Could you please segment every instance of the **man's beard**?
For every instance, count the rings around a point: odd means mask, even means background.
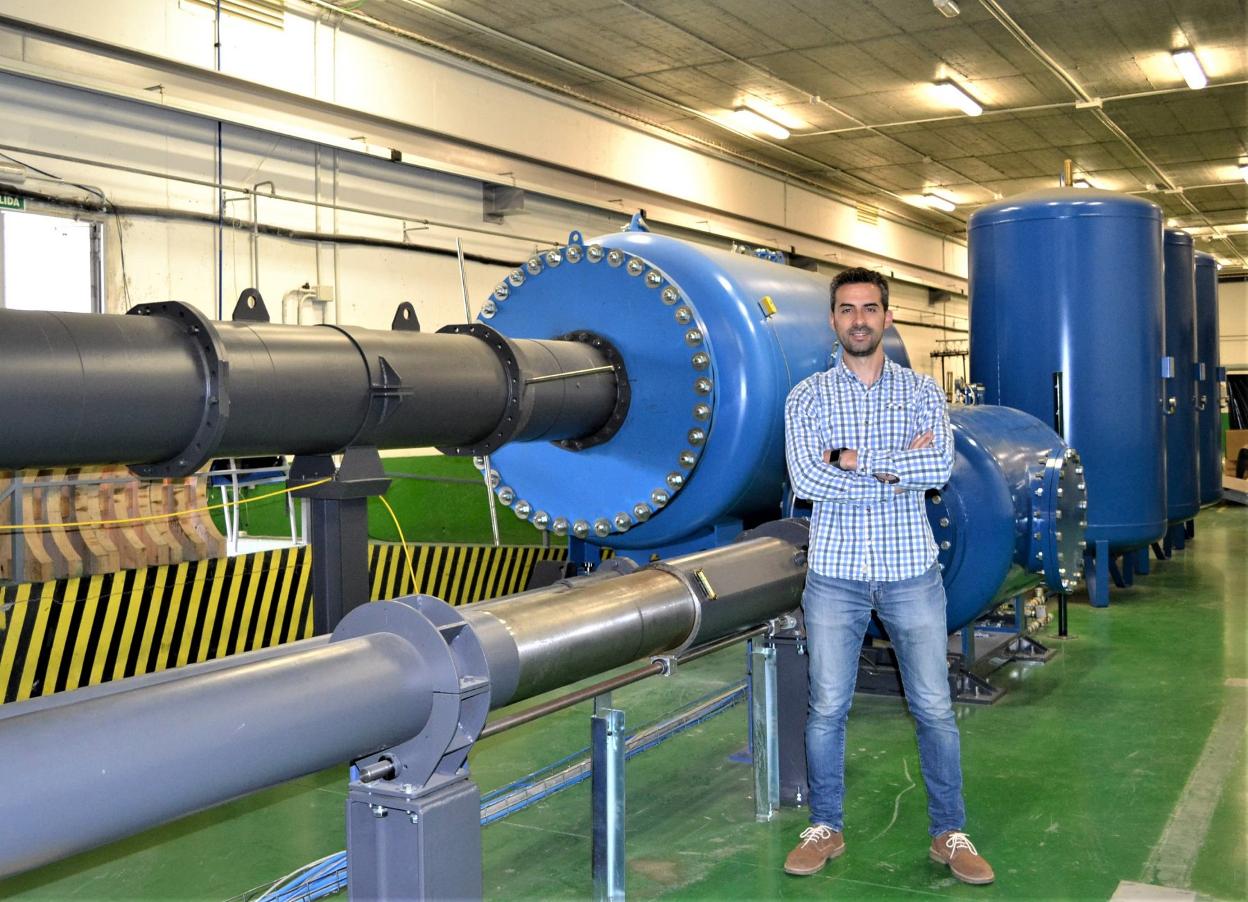
[[[873,355],[881,344],[883,336],[883,332],[873,332],[870,336],[874,339],[863,349],[856,349],[843,337],[838,336],[840,339],[842,348],[847,355],[858,357],[869,357]]]

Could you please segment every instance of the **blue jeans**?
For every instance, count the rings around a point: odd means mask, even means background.
[[[947,678],[946,599],[938,566],[917,577],[888,583],[834,579],[809,570],[803,600],[809,660],[810,690],[806,739],[811,824],[824,824],[837,831],[843,830],[844,771],[846,724],[856,683],[859,655],[873,608],[887,628],[900,668],[906,701],[916,723],[921,768],[927,791],[931,835],[964,827],[959,734],[952,709]]]

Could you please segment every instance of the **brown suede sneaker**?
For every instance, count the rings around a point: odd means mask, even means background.
[[[804,876],[812,875],[821,870],[827,861],[837,858],[845,851],[845,845],[842,833],[834,831],[826,825],[814,825],[801,832],[801,841],[788,855],[784,864],[785,872],[793,875]]]
[[[980,856],[966,834],[958,831],[949,831],[934,838],[929,851],[931,860],[938,863],[947,864],[955,877],[965,883],[979,885],[992,883],[994,879],[994,872],[986,860]]]

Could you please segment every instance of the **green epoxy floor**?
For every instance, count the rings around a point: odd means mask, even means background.
[[[964,887],[927,859],[925,805],[911,723],[898,701],[858,696],[851,718],[848,747],[847,854],[813,878],[788,877],[779,866],[805,823],[804,811],[784,810],[771,824],[754,823],[749,766],[729,760],[745,743],[745,709],[741,705],[628,763],[628,892],[632,898],[711,899],[827,898],[894,899],[928,895],[1005,899],[1109,899],[1120,881],[1154,882],[1159,841],[1190,779],[1189,799],[1166,850],[1190,845],[1204,822],[1208,832],[1181,864],[1182,882],[1203,898],[1248,899],[1248,787],[1244,724],[1248,703],[1248,509],[1223,506],[1202,512],[1189,550],[1159,564],[1131,590],[1115,592],[1110,609],[1094,610],[1078,599],[1071,605],[1071,638],[1048,665],[1008,665],[993,677],[1010,692],[993,708],[959,706],[970,833],[998,870],[992,887]],[[0,884],[0,897],[23,899],[230,899],[343,846],[344,771],[311,776],[130,840]],[[589,898],[589,791],[586,782],[483,830],[486,897],[495,900]],[[578,708],[483,742],[473,754],[474,775],[486,791],[586,745],[587,710]],[[616,692],[615,701],[633,727],[740,677],[744,653],[734,649],[683,667],[676,679],[648,681]],[[1215,724],[1231,731],[1230,756],[1195,770]]]

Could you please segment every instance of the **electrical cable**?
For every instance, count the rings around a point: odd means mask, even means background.
[[[332,476],[316,481],[288,487],[261,495],[229,502],[223,502],[175,512],[109,520],[79,521],[60,523],[0,524],[0,532],[22,532],[60,529],[65,530],[89,527],[109,526],[174,519],[183,516],[249,504],[324,484],[332,481]]]
[[[403,550],[405,561],[413,592],[417,591],[417,582],[410,550],[405,538],[401,525],[393,508],[384,496],[379,496],[380,501],[390,515],[398,533]]]

